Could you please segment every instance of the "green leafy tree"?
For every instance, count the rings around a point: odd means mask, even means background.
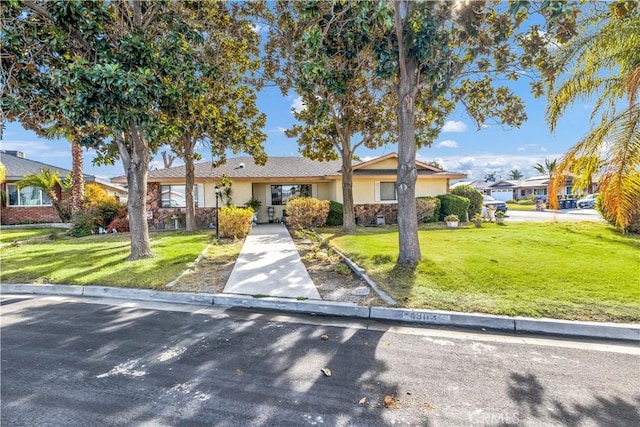
[[[237,153],[242,151],[250,153],[258,164],[264,164],[266,156],[262,143],[267,137],[262,131],[267,117],[256,108],[256,93],[247,81],[247,75],[256,71],[259,67],[258,54],[259,36],[252,27],[252,22],[246,18],[247,10],[238,4],[232,4],[215,1],[182,4],[190,22],[197,24],[201,37],[190,40],[180,33],[174,36],[183,38],[170,41],[182,45],[181,59],[176,66],[182,68],[181,79],[171,82],[171,90],[167,91],[166,106],[161,115],[160,121],[172,151],[185,161],[186,203],[186,230],[196,230],[194,190],[195,181],[194,162],[200,155],[194,151],[199,143],[208,147],[216,166],[224,164],[228,150]],[[231,186],[225,187],[227,204],[231,203]]]
[[[484,179],[485,181],[492,182],[496,182],[499,177],[497,173],[496,171],[485,174]]]
[[[590,4],[587,12],[579,23],[579,34],[559,50],[554,57],[557,68],[568,73],[551,77],[547,118],[552,130],[556,129],[558,120],[570,104],[586,98],[596,98],[591,116],[594,124],[590,131],[560,159],[551,180],[549,193],[553,204],[558,190],[570,172],[574,177],[574,187],[579,190],[589,189],[594,175],[600,174],[600,207],[605,217],[623,230],[629,230],[636,222],[640,223],[640,117],[638,101],[638,92],[640,85],[640,11],[636,2],[618,1],[609,4],[601,3]]]
[[[508,10],[501,10],[503,5],[494,3],[446,1],[437,2],[419,1],[374,2],[374,8],[388,11],[378,27],[369,31],[378,35],[373,49],[377,57],[377,74],[392,83],[396,91],[399,134],[398,150],[399,162],[397,183],[399,212],[398,217],[400,250],[397,263],[413,265],[421,259],[421,253],[418,241],[415,207],[415,184],[417,173],[415,166],[417,147],[430,145],[454,107],[460,103],[479,126],[492,118],[508,125],[517,126],[526,118],[521,100],[505,86],[495,87],[492,80],[498,76],[514,80],[519,77],[519,68],[524,63],[513,50],[515,31],[523,21],[523,14]],[[416,112],[419,108],[428,113],[433,131],[422,134],[416,126]]]
[[[71,210],[69,204],[64,203],[63,194],[68,192],[71,186],[71,175],[67,176],[65,179],[61,179],[58,173],[45,168],[36,174],[30,174],[23,177],[17,184],[18,189],[22,189],[26,187],[32,187],[40,189],[45,192],[51,201],[53,206],[62,222],[68,222],[71,218]]]
[[[361,31],[362,18],[360,10],[354,8],[352,2],[325,1],[276,1],[267,47],[267,72],[280,86],[283,92],[293,89],[300,95],[304,105],[302,110],[294,112],[294,116],[300,123],[285,132],[287,136],[297,138],[300,152],[306,157],[322,161],[341,159],[343,207],[343,231],[352,233],[356,228],[353,195],[353,161],[357,149],[362,146],[372,149],[395,140],[394,110],[389,91],[375,75],[375,60],[370,45],[372,39]],[[372,18],[372,13],[367,10],[367,18]]]
[[[33,116],[45,119],[54,116],[51,110],[59,110],[67,122],[79,126],[86,124],[111,130],[112,139],[105,141],[85,141],[81,142],[98,150],[96,161],[110,163],[118,156],[123,163],[129,189],[127,207],[129,215],[131,236],[131,252],[129,260],[153,256],[150,246],[146,216],[147,173],[151,154],[159,147],[162,130],[159,121],[160,112],[171,107],[166,101],[180,102],[179,97],[171,98],[172,82],[181,80],[184,69],[181,65],[183,44],[175,41],[196,40],[201,35],[180,2],[153,2],[125,0],[85,2],[16,1],[3,5],[2,70],[7,83],[3,88],[3,108],[20,120],[20,110],[29,109],[28,94],[39,90],[45,98],[50,96],[51,101],[37,104],[43,111]],[[34,79],[39,79],[49,84],[34,84]]]

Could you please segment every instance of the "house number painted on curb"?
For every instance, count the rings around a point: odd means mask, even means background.
[[[450,322],[450,315],[435,314],[431,313],[411,312],[405,313],[403,315],[403,320],[408,320],[418,322]]]

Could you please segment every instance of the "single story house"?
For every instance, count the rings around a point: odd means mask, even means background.
[[[258,214],[258,222],[266,222],[283,217],[286,202],[294,196],[309,196],[324,200],[343,202],[342,186],[341,161],[320,162],[301,157],[269,157],[265,165],[259,166],[249,157],[229,158],[224,165],[213,169],[211,162],[196,163],[195,170],[196,223],[203,228],[215,222],[216,188],[224,174],[232,181],[232,204],[242,206],[254,198],[262,201]],[[354,161],[353,172],[353,193],[356,218],[362,223],[375,222],[377,215],[383,215],[387,223],[395,223],[397,219],[396,181],[398,161],[396,152],[366,161]],[[183,215],[185,203],[185,166],[150,171],[148,176],[147,213],[151,228],[166,228],[172,226],[172,219]],[[466,174],[445,171],[436,167],[417,161],[416,196],[432,196],[448,193],[450,180],[465,178]],[[126,184],[126,177],[111,178],[115,183]]]
[[[504,180],[494,181],[476,180],[474,181],[462,181],[451,185],[451,189],[461,185],[467,185],[476,189],[484,195],[488,195],[498,200],[504,201],[515,200],[515,190],[519,182],[520,181]]]
[[[491,196],[497,200],[506,201],[531,199],[540,196],[546,196],[549,180],[549,176],[537,176],[521,180],[500,180],[495,182],[482,180],[470,181],[461,181],[451,185],[451,188],[461,185],[468,185],[475,188],[483,194]],[[563,186],[561,186],[558,193],[561,196],[573,194],[573,178],[569,176]]]
[[[0,161],[6,169],[5,183],[0,184],[0,189],[7,196],[3,198],[0,214],[0,223],[4,225],[30,223],[59,222],[60,218],[53,207],[51,201],[45,192],[37,188],[25,187],[18,191],[16,183],[27,175],[40,173],[44,168],[58,173],[60,177],[66,177],[71,171],[66,169],[27,159],[21,151],[6,151],[0,151]],[[84,174],[84,181],[98,184],[110,194],[126,201],[127,190],[119,185],[99,179],[92,175]],[[56,188],[57,196],[61,198],[62,192],[61,188]]]

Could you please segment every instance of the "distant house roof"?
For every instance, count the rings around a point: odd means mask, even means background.
[[[214,169],[211,162],[195,163],[195,175],[198,178],[220,179],[224,173],[231,179],[272,178],[295,178],[335,176],[340,176],[341,161],[320,162],[301,157],[269,157],[265,165],[256,165],[252,157],[227,158],[226,163]],[[149,171],[148,182],[157,182],[166,179],[185,179],[185,165],[175,167]],[[120,177],[112,178],[112,182],[121,182],[126,183],[126,177]]]
[[[72,172],[67,169],[24,158],[22,152],[12,151],[4,151],[0,150],[0,162],[6,167],[6,174],[5,181],[10,182],[19,181],[27,175],[40,173],[44,168],[56,173],[63,178]],[[94,182],[118,192],[126,193],[126,189],[120,185],[109,182],[88,174],[83,174],[85,182]]]
[[[224,173],[231,179],[262,179],[327,178],[341,178],[341,160],[322,162],[300,157],[273,157],[269,156],[265,165],[256,165],[252,157],[228,158],[226,163],[214,169],[211,162],[195,163],[195,176],[200,179],[208,179],[215,180],[221,178]],[[155,182],[183,180],[185,176],[185,165],[175,167],[149,171],[148,182]],[[398,157],[396,153],[394,153],[365,162],[354,161],[354,175],[387,175],[391,173],[395,174],[395,170],[379,169],[360,169],[364,165],[369,166],[392,157]],[[420,176],[427,175],[445,178],[459,178],[466,177],[466,175],[444,171],[433,166],[416,162]],[[126,183],[126,176],[112,178],[112,182],[121,183]]]
[[[20,157],[23,153],[15,152],[0,151],[0,162],[6,167],[6,181],[16,181],[20,180],[27,175],[40,173],[44,169],[48,169],[59,174],[59,176],[64,177],[72,172],[67,169]],[[87,181],[94,181],[96,180],[95,176],[84,174],[84,179]]]

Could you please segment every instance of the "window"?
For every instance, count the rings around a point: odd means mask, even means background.
[[[396,193],[396,182],[380,182],[380,200],[383,201],[397,200]]]
[[[51,200],[43,190],[35,187],[23,187],[20,191],[15,184],[7,184],[7,192],[9,197],[8,206],[51,206],[52,204]]]
[[[545,189],[534,189],[534,195],[547,195],[547,188],[543,188]]]
[[[161,185],[161,208],[186,207],[186,185]],[[194,195],[195,207],[198,207],[198,187],[196,184],[194,187]]]
[[[312,186],[308,184],[304,184],[300,185],[271,185],[271,201],[272,205],[286,205],[287,201],[295,197],[312,197]]]
[[[520,191],[520,196],[525,196],[526,194],[525,195],[525,191],[526,190],[522,189]]]

